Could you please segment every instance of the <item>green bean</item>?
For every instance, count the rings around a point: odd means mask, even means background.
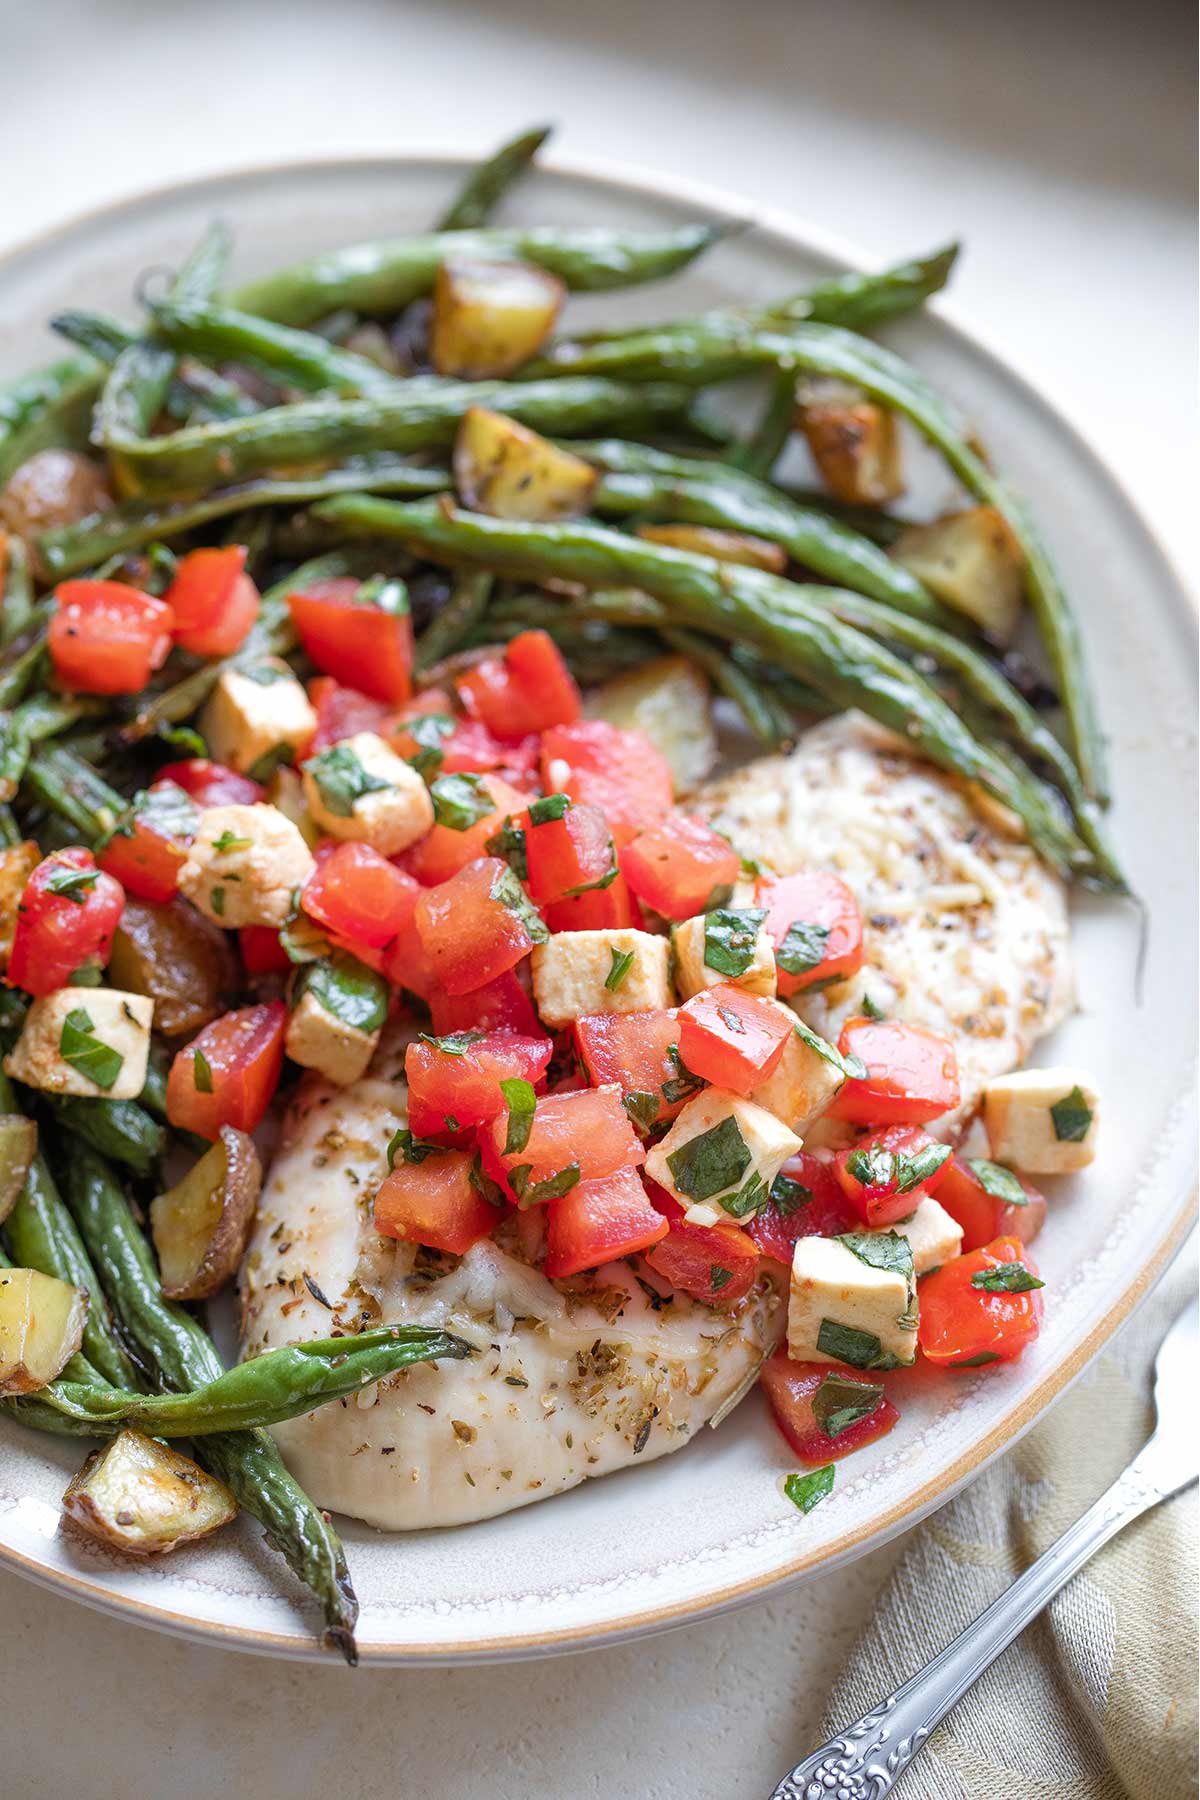
[[[217,294],[225,281],[232,249],[232,234],[227,224],[215,219],[208,226],[177,272],[171,287],[172,298],[181,302],[205,302]]]
[[[533,128],[506,142],[470,173],[451,204],[437,221],[436,229],[440,232],[477,229],[488,222],[499,202],[526,169],[551,134],[552,126]]]
[[[68,309],[50,318],[51,329],[110,369],[121,353],[139,340],[136,330],[111,314],[81,309]]]
[[[62,745],[42,745],[30,758],[26,774],[26,782],[42,803],[69,823],[85,843],[92,844],[113,830],[126,806],[125,797],[115,790],[84,760]]]
[[[10,802],[16,795],[27,766],[33,744],[27,732],[22,729],[18,713],[0,711],[0,802]]]
[[[1022,781],[967,730],[950,705],[908,665],[861,632],[841,624],[830,612],[838,591],[790,583],[747,568],[668,549],[593,524],[529,525],[469,514],[436,502],[398,503],[363,496],[321,503],[316,512],[347,530],[393,535],[432,560],[477,563],[518,578],[574,580],[595,588],[610,585],[639,587],[670,606],[670,624],[689,626],[748,643],[842,708],[858,707],[907,739],[935,764],[976,781],[1020,816],[1035,846],[1056,868],[1083,873],[1091,870],[1091,856],[1063,819],[1055,796],[1032,778]]]
[[[486,611],[493,586],[492,578],[486,572],[467,572],[457,576],[451,595],[419,637],[415,647],[415,667],[422,671],[445,658],[460,647],[462,640],[478,626]]]
[[[0,652],[0,709],[12,708],[21,701],[41,669],[45,654],[49,621],[54,609],[53,601],[45,600],[35,605],[25,624]]]
[[[541,431],[572,437],[600,427],[642,431],[685,416],[684,394],[676,387],[586,381],[525,383],[422,380],[403,384],[393,396],[354,400],[318,399],[269,409],[244,419],[217,422],[155,437],[110,438],[111,465],[127,495],[164,496],[191,494],[268,470],[276,472],[333,465],[350,456],[383,451],[402,453],[449,444],[466,409],[476,405],[490,406]]]
[[[70,356],[23,377],[0,390],[0,487],[4,486],[15,469],[41,449],[63,445],[78,446],[85,442],[92,403],[103,378],[103,372],[89,355]]]
[[[0,567],[3,571],[0,587],[0,647],[6,646],[30,623],[33,612],[33,583],[28,546],[20,534],[0,532]]]
[[[101,1154],[131,1170],[134,1175],[144,1178],[152,1174],[167,1145],[167,1131],[136,1101],[70,1097],[53,1099],[52,1110],[55,1120]]]
[[[693,661],[709,675],[716,688],[738,707],[749,730],[765,749],[775,749],[793,733],[787,712],[765,688],[735,662],[721,645],[700,633],[677,628],[663,630],[662,635],[667,644]]]
[[[724,233],[722,226],[692,225],[672,230],[637,232],[590,229],[531,228],[511,230],[456,231],[369,242],[324,254],[239,289],[232,298],[236,307],[282,323],[304,326],[342,307],[375,316],[391,314],[431,291],[436,271],[449,255],[488,260],[517,259],[543,267],[577,291],[597,291],[639,284],[672,274],[694,260]]]
[[[795,410],[795,379],[788,371],[773,378],[762,415],[753,433],[730,453],[729,464],[741,472],[766,481],[792,433]]]
[[[534,380],[556,363],[568,374],[607,374],[624,378],[673,378],[707,383],[740,374],[763,363],[837,376],[853,383],[874,399],[903,414],[938,451],[969,493],[1002,513],[1024,551],[1026,591],[1040,629],[1064,707],[1072,750],[1087,792],[1102,803],[1105,798],[1105,747],[1088,681],[1079,627],[1053,565],[1022,503],[994,476],[954,422],[938,396],[907,363],[881,346],[833,326],[803,323],[776,329],[748,329],[737,321],[714,318],[695,326],[667,327],[613,344],[587,347],[560,345],[525,372]]]
[[[194,361],[185,361],[176,371],[168,385],[163,404],[165,412],[179,422],[199,422],[198,414],[218,419],[243,416],[260,410],[254,400],[233,382]],[[123,351],[138,343],[138,334],[133,328],[107,314],[72,310],[57,315],[50,321],[52,328],[111,368]]]
[[[158,334],[174,348],[209,360],[240,363],[261,371],[280,384],[309,391],[330,393],[349,398],[395,394],[401,386],[399,378],[368,358],[334,346],[317,334],[259,319],[248,313],[211,303],[167,301],[152,308]]]

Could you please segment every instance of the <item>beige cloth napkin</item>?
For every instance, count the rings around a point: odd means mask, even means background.
[[[958,1705],[896,1789],[907,1800],[1193,1800],[1197,1793],[1196,1491],[1194,1487],[1143,1516],[1104,1547]],[[1151,1364],[1165,1331],[1195,1291],[1194,1257],[1182,1257],[1103,1357],[1014,1449],[915,1532],[827,1705],[829,1736],[882,1698],[971,1621],[1106,1488],[1152,1429]]]

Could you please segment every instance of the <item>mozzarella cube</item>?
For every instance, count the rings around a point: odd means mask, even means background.
[[[796,1242],[791,1275],[787,1335],[788,1355],[797,1361],[840,1362],[859,1368],[883,1368],[913,1364],[917,1353],[917,1324],[914,1285],[902,1270],[878,1267],[856,1255],[841,1238],[809,1237]]]
[[[223,672],[200,718],[200,728],[213,759],[238,771],[269,780],[273,763],[290,760],[310,742],[319,721],[304,689],[285,662],[278,658],[264,657],[255,662]]]
[[[145,1084],[154,1002],[147,996],[110,989],[71,986],[32,1000],[16,1045],[4,1059],[4,1069],[13,1079],[49,1093],[89,1098],[134,1099],[140,1095]]]
[[[676,970],[676,982],[681,998],[689,999],[707,987],[728,982],[751,993],[771,998],[775,997],[777,984],[773,941],[763,925],[758,928],[750,961],[741,974],[730,973],[705,962],[706,950],[713,955],[707,940],[706,922],[717,915],[702,914],[677,925],[672,933]]]
[[[773,1114],[792,1130],[801,1135],[827,1108],[843,1083],[844,1077],[840,1070],[807,1043],[793,1028],[786,1042],[782,1057],[767,1080],[751,1091],[750,1099]],[[794,1027],[796,1014],[782,1002],[774,1003]]]
[[[204,811],[179,877],[181,891],[210,920],[229,929],[253,925],[282,926],[295,909],[296,897],[313,872],[315,861],[297,826],[272,805],[259,804],[214,806]]]
[[[392,856],[422,838],[434,825],[433,802],[421,776],[375,733],[361,732],[338,743],[305,762],[302,769],[305,797],[309,812],[323,831],[334,837],[365,842],[385,856]]]
[[[1056,1174],[1081,1169],[1094,1160],[1098,1125],[1098,1094],[1089,1078],[1072,1069],[1038,1069],[1020,1070],[989,1082],[983,1096],[983,1116],[990,1146],[989,1155],[994,1160],[1028,1174]]]
[[[382,1023],[371,1032],[347,1023],[326,1008],[312,989],[307,988],[289,1017],[284,1047],[289,1058],[303,1067],[316,1071],[338,1086],[349,1085],[365,1074],[381,1035]]]
[[[531,966],[534,999],[543,1023],[554,1028],[562,1027],[583,1016],[667,1009],[673,1004],[670,981],[670,946],[667,938],[635,929],[616,928],[607,930],[566,931],[552,935],[547,942],[533,947]]]
[[[801,1149],[801,1140],[771,1113],[747,1098],[712,1086],[701,1091],[682,1108],[665,1137],[649,1151],[645,1166],[647,1175],[664,1187],[687,1211],[688,1223],[709,1224],[752,1216],[767,1202],[770,1187],[785,1162]]]
[[[934,1197],[922,1194],[916,1210],[911,1216],[888,1227],[908,1240],[911,1248],[915,1275],[922,1276],[961,1254],[963,1234],[962,1228]]]

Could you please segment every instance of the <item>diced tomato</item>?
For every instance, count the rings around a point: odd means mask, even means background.
[[[459,677],[457,685],[465,710],[500,739],[514,740],[549,727],[570,724],[579,718],[581,710],[580,692],[552,638],[542,630],[530,630],[512,638],[502,657],[487,657]]]
[[[1008,1182],[997,1180],[997,1175],[1017,1183],[1025,1196],[1024,1203],[1006,1198],[1001,1191],[990,1192],[968,1161],[954,1155],[946,1165],[938,1193],[938,1201],[963,1230],[963,1253],[976,1250],[1000,1237],[1013,1237],[1027,1245],[1035,1240],[1043,1225],[1046,1213],[1046,1198],[1024,1178],[984,1163],[976,1166],[986,1172],[993,1187],[998,1189]]]
[[[119,881],[98,869],[92,851],[73,846],[51,854],[35,867],[18,901],[14,936],[8,963],[7,983],[38,997],[67,985],[73,975],[86,964],[102,966],[108,962],[113,936],[126,899]]]
[[[593,1087],[613,1083],[621,1089],[627,1112],[643,1130],[672,1119],[695,1090],[691,1084],[681,1077],[678,1059],[670,1053],[679,1046],[679,1016],[676,1008],[618,1014],[588,1015],[576,1020],[573,1027],[575,1046]],[[649,1104],[657,1098],[657,1111]]]
[[[956,1054],[952,1042],[939,1035],[898,1021],[851,1018],[842,1028],[838,1045],[843,1056],[856,1056],[867,1066],[867,1078],[847,1080],[827,1110],[828,1116],[865,1124],[924,1123],[956,1107],[960,1097]]]
[[[565,796],[552,795],[536,802],[513,822],[524,833],[528,890],[536,902],[552,902],[575,896],[576,892],[601,890],[615,881],[617,866],[613,843],[604,814],[591,805],[573,805]]]
[[[973,1286],[974,1277],[1010,1264],[1020,1264],[1036,1279],[1036,1271],[1020,1238],[1003,1235],[988,1245],[954,1258],[921,1280],[918,1340],[924,1356],[939,1366],[963,1368],[1015,1359],[1039,1334],[1044,1307],[1040,1289],[1021,1292],[991,1291]]]
[[[179,873],[200,815],[191,798],[175,783],[160,779],[150,790],[138,796],[99,855],[100,867],[120,881],[125,890],[137,897],[160,903],[171,899],[178,890]]]
[[[417,882],[364,842],[341,841],[322,857],[302,892],[301,905],[308,916],[350,944],[382,949],[411,927],[416,901],[421,891]]]
[[[749,1292],[758,1271],[760,1250],[752,1238],[738,1226],[723,1223],[710,1227],[686,1224],[682,1210],[670,1195],[655,1184],[647,1182],[647,1189],[655,1206],[668,1219],[669,1233],[646,1256],[647,1263],[677,1289],[705,1304],[720,1308],[732,1306]]]
[[[163,765],[152,785],[152,792],[167,782],[174,783],[193,799],[200,809],[222,805],[252,805],[263,801],[266,792],[260,784],[222,764],[202,757]]]
[[[857,1144],[838,1153],[834,1161],[837,1179],[861,1221],[870,1227],[884,1227],[913,1214],[924,1193],[932,1193],[942,1182],[950,1162],[949,1146],[939,1143],[918,1126],[898,1125],[863,1139]]]
[[[562,1279],[646,1249],[662,1240],[668,1233],[668,1221],[655,1210],[636,1171],[625,1167],[606,1177],[583,1181],[548,1204],[546,1254],[542,1272],[552,1279]]]
[[[857,1229],[861,1223],[834,1176],[832,1167],[806,1151],[788,1159],[772,1187],[770,1200],[744,1227],[766,1256],[790,1269],[796,1242],[802,1237],[839,1235]]]
[[[413,917],[420,942],[430,962],[433,977],[449,994],[458,995],[481,988],[518,963],[545,934],[541,922],[507,864],[494,857],[482,857],[470,863],[451,878],[419,894]]]
[[[312,739],[305,752],[309,756],[318,754],[338,742],[362,732],[381,733],[391,719],[391,710],[386,703],[345,685],[328,676],[317,676],[308,683],[309,700],[317,714],[318,723]]]
[[[278,929],[270,926],[248,926],[238,932],[239,948],[244,969],[251,976],[274,973],[287,973],[293,964],[282,944]]]
[[[278,1084],[283,1064],[288,1011],[282,1000],[230,1011],[208,1025],[174,1057],[167,1083],[167,1115],[171,1125],[215,1141],[223,1124],[252,1133],[262,1121]]]
[[[644,925],[643,915],[622,874],[618,872],[614,881],[608,887],[592,889],[581,894],[546,904],[544,914],[547,925],[552,932],[589,930],[642,929]]]
[[[471,1126],[458,1126],[452,1115],[446,1116],[410,1098],[407,1110],[407,1124],[416,1139],[439,1144],[444,1148],[469,1149],[473,1155],[475,1148],[475,1128]]]
[[[547,792],[566,791],[575,802],[597,805],[606,816],[615,842],[620,847],[660,822],[673,806],[673,782],[670,767],[653,742],[642,732],[621,728],[601,720],[580,720],[573,724],[553,727],[543,732],[541,754],[543,784]]]
[[[471,1156],[454,1150],[426,1157],[418,1163],[397,1162],[377,1192],[374,1204],[375,1230],[386,1236],[462,1255],[474,1244],[490,1234],[500,1217],[498,1209],[471,1182]]]
[[[48,648],[55,675],[66,688],[93,694],[139,694],[170,652],[173,615],[169,604],[120,582],[101,580],[68,580],[56,589],[57,608],[49,625]]]
[[[332,578],[311,583],[305,590],[288,596],[289,611],[305,652],[322,673],[375,699],[394,703],[407,699],[411,691],[413,644],[411,620],[406,601],[394,608],[362,600],[364,586],[351,578]]]
[[[488,1148],[487,1166],[494,1167],[517,1200],[528,1205],[548,1196],[537,1192],[539,1186],[575,1167],[582,1182],[613,1175],[619,1169],[637,1167],[644,1159],[644,1150],[621,1103],[620,1093],[614,1086],[546,1096],[538,1099],[526,1143],[511,1152],[505,1149],[511,1122],[506,1114],[493,1118],[479,1138]],[[524,1168],[528,1174],[514,1182],[514,1171]]]
[[[434,1034],[445,1035],[464,1030],[498,1031],[530,1036],[538,1036],[541,1029],[530,995],[513,970],[506,970],[492,981],[479,988],[462,995],[451,995],[436,985],[427,996]]]
[[[378,968],[393,986],[404,989],[427,1003],[438,987],[433,964],[414,928],[401,933],[385,951],[375,951],[370,954],[379,958]]]
[[[173,634],[178,647],[200,656],[225,656],[240,647],[257,616],[260,596],[252,579],[245,574],[246,547],[234,545],[222,548],[200,548],[182,557],[174,578],[164,597],[174,614]]]
[[[756,904],[767,908],[765,927],[772,938],[776,953],[778,992],[782,997],[854,974],[862,965],[864,954],[861,910],[852,891],[839,877],[825,870],[784,876],[765,876],[757,882]]]
[[[442,689],[424,689],[391,713],[387,735],[396,753],[408,759],[421,755],[427,780],[440,773],[499,771],[516,781],[534,782],[537,776],[540,739],[534,732],[507,743],[494,736],[481,721],[457,716],[455,701]],[[435,726],[420,727],[419,720],[437,720]]]
[[[706,1082],[746,1095],[770,1076],[781,1059],[786,1043],[792,1035],[794,1018],[762,996],[753,995],[731,983],[721,983],[701,991],[679,1009],[679,1051],[686,1066]]]
[[[818,1422],[813,1402],[826,1380],[832,1383],[824,1402],[827,1423],[834,1423],[837,1411],[852,1413],[884,1385],[869,1373],[861,1374],[842,1366],[793,1361],[783,1345],[764,1364],[759,1377],[776,1423],[798,1460],[805,1465],[822,1466],[882,1437],[896,1425],[900,1414],[886,1394],[881,1395],[868,1412],[830,1437]],[[866,1391],[857,1397],[852,1390],[858,1388]]]
[[[477,820],[461,829],[439,822],[417,843],[397,857],[398,864],[425,886],[433,886],[449,879],[468,864],[485,855],[488,841],[500,831],[506,816],[516,816],[528,806],[531,796],[512,787],[500,776],[493,773],[478,777],[477,793],[480,809],[490,800],[491,810],[481,813]]]
[[[554,1042],[547,1036],[520,1036],[506,1032],[481,1033],[472,1041],[470,1033],[463,1032],[460,1039],[461,1047],[445,1048],[418,1038],[406,1048],[405,1062],[410,1102],[443,1119],[451,1118],[457,1122],[453,1129],[480,1124],[507,1112],[507,1104],[499,1083],[509,1079],[522,1079],[535,1085],[542,1081],[551,1058]]]
[[[718,897],[738,880],[741,858],[728,842],[700,820],[684,814],[675,814],[640,834],[624,849],[620,865],[634,892],[643,903],[673,921],[685,920],[719,903]]]

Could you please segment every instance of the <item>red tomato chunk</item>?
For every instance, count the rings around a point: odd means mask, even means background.
[[[189,795],[200,809],[222,805],[252,805],[263,801],[266,792],[259,783],[223,765],[203,757],[163,765],[150,790],[155,791],[165,783],[173,783]]]
[[[374,1204],[375,1229],[385,1236],[463,1255],[473,1244],[490,1235],[500,1215],[498,1209],[481,1194],[471,1182],[472,1158],[464,1152],[451,1150],[412,1164],[399,1161],[378,1189]]]
[[[862,1222],[871,1227],[882,1227],[913,1214],[924,1193],[932,1193],[942,1182],[950,1161],[949,1147],[939,1143],[920,1127],[900,1125],[863,1139],[856,1145],[837,1154],[835,1164],[837,1179]]]
[[[655,1183],[647,1186],[656,1207],[667,1219],[670,1231],[646,1256],[647,1263],[676,1289],[709,1306],[721,1308],[732,1306],[748,1293],[758,1272],[759,1249],[748,1233],[733,1224],[708,1227],[684,1223],[683,1209]]]
[[[407,699],[411,691],[413,652],[412,626],[406,599],[398,590],[399,584],[384,584],[393,594],[396,604],[378,605],[369,598],[369,586],[348,578],[333,578],[313,583],[302,592],[288,595],[288,608],[305,653],[324,674],[377,700],[395,703]]]
[[[1040,1192],[1023,1178],[1008,1171],[998,1171],[1001,1177],[1017,1184],[1025,1197],[1024,1202],[1006,1198],[1002,1192],[989,1192],[969,1162],[955,1155],[947,1164],[938,1192],[939,1202],[963,1230],[962,1252],[977,1250],[999,1237],[1014,1237],[1027,1245],[1035,1240],[1043,1225],[1046,1213],[1046,1200]],[[980,1165],[994,1189],[1007,1184],[998,1180],[995,1166],[984,1163]]]
[[[720,895],[739,879],[740,857],[730,844],[702,821],[681,813],[638,835],[626,848],[621,859],[622,870],[639,900],[672,921],[686,920],[718,903]]]
[[[552,795],[540,800],[513,822],[523,832],[528,872],[527,885],[532,898],[539,903],[562,900],[582,891],[598,889],[613,882],[618,870],[611,836],[604,814],[591,805],[572,805],[565,796]]]
[[[110,875],[100,871],[90,850],[71,846],[44,859],[30,875],[18,904],[14,938],[8,964],[8,983],[33,995],[46,995],[64,986],[83,965],[102,966],[108,962],[113,935],[123,910],[125,896],[120,884]]]
[[[579,895],[548,903],[544,915],[551,932],[632,928],[641,929],[644,923],[642,912],[619,871],[614,881],[606,887],[592,889]]]
[[[695,1088],[681,1076],[678,1059],[670,1053],[679,1046],[679,1014],[675,1008],[620,1014],[591,1015],[578,1018],[572,1027],[576,1049],[593,1087],[614,1084],[621,1089],[627,1112],[644,1131],[675,1117]]]
[[[859,1375],[843,1366],[793,1362],[783,1346],[763,1364],[760,1379],[776,1423],[797,1459],[806,1465],[819,1466],[842,1457],[885,1435],[898,1422],[899,1412],[881,1389],[882,1383],[868,1374]],[[831,1437],[820,1421],[837,1428]],[[865,1406],[870,1408],[859,1417],[853,1415]]]
[[[203,1029],[185,1048],[176,1053],[167,1080],[167,1116],[172,1125],[215,1141],[223,1124],[252,1133],[263,1119],[278,1084],[282,1069],[288,1010],[279,1000],[226,1013]]]
[[[450,879],[470,863],[486,855],[488,842],[501,831],[506,817],[514,817],[525,811],[532,797],[514,788],[498,774],[490,773],[475,778],[465,774],[454,785],[463,806],[445,815],[454,819],[453,823],[436,822],[429,832],[396,860],[424,886],[433,886]],[[436,806],[440,789],[435,785],[433,792]]]
[[[766,876],[757,883],[756,902],[767,909],[765,925],[775,945],[778,993],[782,997],[855,973],[864,961],[861,911],[853,893],[840,878],[829,872],[815,871],[782,877]]]
[[[179,874],[200,814],[191,799],[176,783],[162,779],[137,799],[99,855],[100,865],[134,896],[162,904],[177,893]]]
[[[487,1149],[487,1167],[495,1169],[517,1199],[529,1204],[550,1196],[536,1190],[575,1167],[582,1182],[613,1175],[619,1169],[637,1167],[644,1158],[644,1150],[621,1103],[619,1092],[614,1086],[547,1096],[538,1100],[526,1141],[519,1149],[505,1150],[512,1122],[507,1114],[492,1119],[480,1139]],[[527,1174],[514,1184],[513,1171],[527,1169]]]
[[[1020,1264],[1034,1278],[1037,1272],[1022,1241],[1014,1236],[1004,1236],[977,1250],[956,1257],[925,1277],[920,1284],[919,1346],[927,1359],[941,1367],[963,1368],[1013,1360],[1038,1336],[1044,1309],[1041,1289],[1013,1292],[984,1290],[974,1285],[974,1279],[1013,1264]]]
[[[506,970],[482,987],[462,995],[452,995],[435,985],[427,995],[434,1034],[441,1035],[475,1029],[487,1032],[505,1032],[537,1037],[541,1028],[529,993],[513,970]]]
[[[252,579],[244,573],[247,547],[234,545],[223,548],[203,548],[190,552],[180,560],[174,580],[164,596],[174,615],[173,635],[179,648],[200,656],[224,656],[239,648],[257,617],[260,596]]]
[[[847,1080],[827,1110],[828,1116],[865,1124],[925,1123],[955,1108],[960,1098],[956,1055],[952,1042],[936,1034],[898,1021],[857,1018],[847,1021],[840,1034],[838,1047],[844,1056],[855,1055],[867,1066],[867,1078]]]
[[[415,926],[437,982],[452,994],[462,994],[483,986],[523,959],[537,942],[544,940],[545,930],[506,863],[487,856],[469,864],[450,879],[420,893],[414,912]]]
[[[580,692],[556,645],[545,631],[533,630],[521,633],[509,643],[503,657],[487,657],[458,679],[458,689],[467,713],[484,724],[497,738],[512,740],[554,726],[570,724],[581,716]]]
[[[554,1047],[550,1037],[524,1037],[502,1031],[475,1035],[464,1031],[460,1048],[443,1048],[421,1039],[407,1046],[405,1064],[411,1102],[442,1121],[453,1120],[448,1130],[479,1124],[505,1113],[507,1104],[499,1083],[517,1077],[535,1085],[544,1078]]]
[[[667,1236],[668,1222],[654,1208],[636,1171],[625,1167],[606,1177],[583,1181],[548,1203],[546,1252],[543,1271],[548,1277],[562,1279],[648,1248]]]
[[[746,1095],[770,1076],[782,1057],[785,1045],[792,1034],[793,1021],[770,1002],[727,982],[703,990],[679,1009],[679,1050],[685,1064],[692,1072],[713,1084]]]
[[[283,946],[278,929],[268,926],[243,927],[238,934],[239,949],[244,969],[249,976],[288,972],[292,966],[291,960]]]
[[[165,602],[119,582],[100,580],[69,580],[56,589],[57,609],[51,619],[48,636],[49,653],[56,677],[66,688],[93,694],[138,694],[166,659],[171,646],[172,610]]]
[[[302,892],[301,903],[307,915],[349,944],[382,950],[403,932],[411,929],[416,902],[422,890],[418,883],[365,843],[340,842],[323,857]]]
[[[318,676],[308,683],[309,700],[317,714],[318,723],[311,742],[306,748],[305,755],[315,755],[348,737],[364,732],[381,733],[390,719],[391,711],[387,704],[327,676]]]
[[[616,845],[622,846],[661,821],[673,804],[673,783],[669,765],[650,739],[639,731],[624,729],[600,720],[581,720],[576,723],[553,727],[542,733],[542,780],[547,792],[566,791],[575,802],[593,804],[605,813]]]
[[[796,1241],[803,1237],[840,1235],[858,1228],[861,1222],[835,1178],[832,1166],[805,1151],[787,1161],[772,1187],[772,1197],[745,1227],[764,1255],[791,1268]]]

